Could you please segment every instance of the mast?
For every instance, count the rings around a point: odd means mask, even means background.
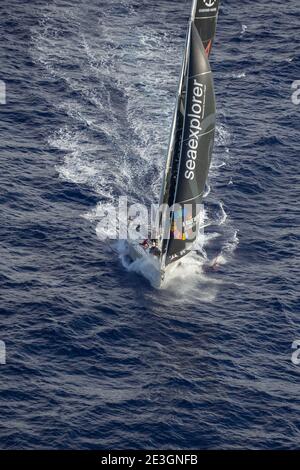
[[[182,215],[184,211],[184,203],[191,204],[192,212],[189,223],[190,227],[197,231],[197,216],[195,209],[201,202],[211,158],[214,137],[215,119],[215,103],[212,76],[207,57],[210,52],[215,31],[219,4],[219,0],[194,0],[188,28],[184,56],[179,81],[177,97],[171,130],[163,182],[160,199],[160,205],[165,204],[171,207],[175,204],[180,206]],[[174,227],[176,215],[172,211],[171,220],[171,239],[161,241],[162,254],[161,261],[162,270],[169,263],[178,259],[186,254],[190,245],[188,229],[181,240],[174,237]],[[198,138],[192,142],[189,135],[193,135]],[[162,224],[162,214],[160,214],[160,227]]]
[[[191,24],[194,13],[196,6],[197,0],[193,0],[193,4],[192,13],[190,18],[186,37],[184,54],[179,79],[176,103],[173,115],[167,155],[165,167],[164,172],[163,183],[161,188],[160,199],[160,205],[166,203],[166,191],[169,181],[168,181],[170,176],[168,173],[171,167],[173,158],[177,127],[178,114],[182,97],[183,86],[186,73],[187,63],[187,59],[190,40],[190,32]]]

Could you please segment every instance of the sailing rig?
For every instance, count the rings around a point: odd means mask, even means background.
[[[216,30],[219,7],[219,0],[193,0],[192,11],[188,27],[184,54],[180,76],[176,104],[173,119],[160,198],[160,207],[167,210],[160,210],[158,236],[156,246],[149,247],[147,243],[142,244],[138,241],[128,240],[129,257],[134,261],[138,258],[145,258],[159,274],[159,285],[164,278],[165,271],[189,252],[196,241],[199,228],[200,207],[204,192],[213,150],[215,129],[215,98],[212,73],[208,60],[211,52]]]

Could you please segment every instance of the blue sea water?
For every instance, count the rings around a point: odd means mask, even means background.
[[[291,101],[291,83],[299,78],[299,6],[297,1],[222,0],[216,41],[210,63],[214,73],[218,110],[217,137],[205,206],[210,226],[204,236],[202,257],[191,259],[163,290],[154,289],[144,276],[125,268],[120,255],[99,238],[99,204],[127,196],[130,202],[150,202],[157,198],[167,145],[191,2],[175,0],[53,0],[1,1],[1,78],[6,84],[8,103],[0,105],[1,121],[1,242],[0,339],[6,343],[6,365],[0,365],[0,449],[23,449],[297,449],[300,445],[300,367],[291,363],[291,344],[300,337],[299,300],[300,259],[299,254],[299,108]],[[202,267],[218,255],[220,270],[206,274]]]

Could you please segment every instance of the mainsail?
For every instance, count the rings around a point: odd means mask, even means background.
[[[215,99],[212,74],[208,60],[215,33],[219,4],[219,0],[194,0],[191,18],[189,24],[176,106],[173,121],[160,203],[171,208],[171,213],[167,215],[168,220],[166,237],[163,215],[160,220],[162,236],[162,268],[184,256],[190,249],[196,238],[199,226],[199,205],[201,204],[211,159],[214,141],[215,121]],[[177,230],[180,225],[182,230]]]

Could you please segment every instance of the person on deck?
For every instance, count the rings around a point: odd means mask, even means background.
[[[144,241],[139,244],[146,250],[148,247],[149,249],[149,243],[148,239],[145,239]]]

